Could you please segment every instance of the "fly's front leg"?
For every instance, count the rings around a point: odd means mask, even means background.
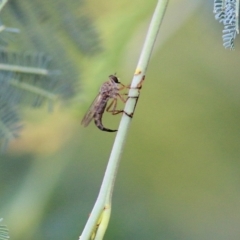
[[[129,95],[127,93],[121,94],[119,94],[118,92],[117,97],[119,97],[120,100],[124,103],[126,103],[128,99],[128,96],[125,100],[123,97],[123,95]]]
[[[121,86],[119,89],[119,91],[123,90],[124,89],[128,89],[128,86],[123,85],[125,84],[119,83]]]
[[[145,76],[144,74],[141,80],[138,84],[137,87],[131,87],[131,84],[125,85],[121,83],[120,82],[121,88],[120,86],[119,90],[128,89],[139,89],[139,91],[142,87],[143,82],[145,78]]]
[[[112,111],[111,109],[111,111],[113,115],[115,115],[121,113],[125,113],[128,117],[132,118],[136,107],[137,101],[138,103],[139,93],[138,96],[128,96],[126,99],[122,96],[125,95],[129,95],[127,94],[117,94],[117,96],[122,102],[126,103],[129,98],[135,98],[136,100],[135,99],[135,104],[133,110],[133,112],[129,114],[130,113],[128,113],[123,110],[116,110],[116,104],[118,103],[114,104]],[[140,90],[142,87],[143,82],[145,78],[144,74],[141,80],[136,87],[131,87],[130,84],[126,86],[122,84],[120,84],[122,87],[118,89],[120,90],[125,89],[137,89],[140,94]]]
[[[125,87],[129,89],[137,89],[139,94],[137,95],[139,96],[128,96],[127,99],[125,99],[121,96],[124,95],[128,95],[126,94],[121,94],[123,95],[118,94],[118,96],[125,104],[129,98],[137,99],[135,101],[134,109],[133,107],[133,112],[130,114],[124,111],[121,112],[123,112],[128,116],[132,118],[135,111],[136,106],[139,98],[140,90],[142,87],[143,82],[145,78],[145,76],[144,74],[141,80],[138,84],[137,87],[131,87],[130,85],[126,86]]]
[[[130,84],[129,85],[125,85],[121,83],[120,82],[121,87],[119,89],[120,91],[124,89],[130,89],[130,87],[131,89]]]
[[[128,87],[131,89],[136,89],[140,90],[142,87],[143,82],[145,78],[145,75],[143,75],[142,79],[140,81],[137,85],[137,87],[132,87],[134,88]]]
[[[138,89],[140,90],[142,87],[142,85],[145,79],[145,75],[143,75],[141,81],[138,83],[137,88]]]

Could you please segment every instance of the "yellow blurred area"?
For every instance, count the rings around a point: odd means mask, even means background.
[[[58,151],[63,145],[71,139],[74,132],[77,126],[81,122],[72,118],[68,113],[58,110],[49,115],[46,114],[46,109],[42,110],[36,111],[30,114],[35,117],[39,116],[41,120],[39,121],[28,122],[24,124],[24,129],[22,132],[21,137],[16,139],[12,141],[9,152],[22,153],[27,152],[35,154],[51,154]]]

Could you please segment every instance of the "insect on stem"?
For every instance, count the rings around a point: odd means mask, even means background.
[[[105,110],[113,115],[116,115],[125,111],[121,110],[117,110],[117,101],[120,99],[123,103],[124,101],[125,104],[128,99],[124,99],[123,95],[127,95],[125,94],[120,94],[120,91],[124,89],[131,88],[126,86],[121,83],[120,82],[116,75],[109,75],[109,80],[103,83],[99,91],[99,93],[91,105],[89,109],[82,120],[81,123],[84,127],[88,126],[90,122],[91,122],[93,118],[95,124],[100,130],[110,132],[115,132],[118,130],[112,130],[104,127],[102,123],[102,117]],[[112,99],[112,100],[108,107],[106,109],[107,104],[110,99]],[[130,115],[126,113],[129,117],[133,117],[131,113]]]

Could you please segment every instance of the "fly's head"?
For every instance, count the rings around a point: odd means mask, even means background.
[[[103,95],[104,94],[109,97],[111,97],[109,98],[115,97],[116,94],[119,90],[119,86],[120,82],[118,78],[114,75],[110,75],[109,78],[109,80],[102,85],[99,92]]]
[[[116,83],[119,84],[120,82],[118,78],[114,75],[110,75],[109,78],[112,83]]]

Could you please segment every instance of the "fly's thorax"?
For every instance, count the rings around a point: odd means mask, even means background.
[[[117,95],[119,91],[119,88],[113,88],[111,92],[109,92],[109,97],[112,98],[116,98]]]
[[[114,98],[117,94],[119,91],[119,84],[114,82],[115,81],[108,80],[110,81],[105,82],[101,87],[99,91],[99,93],[103,95],[107,95],[111,98]]]
[[[100,88],[99,93],[101,94],[105,93],[109,91],[110,88],[111,90],[111,84],[108,80],[107,82],[103,83],[101,87]]]

